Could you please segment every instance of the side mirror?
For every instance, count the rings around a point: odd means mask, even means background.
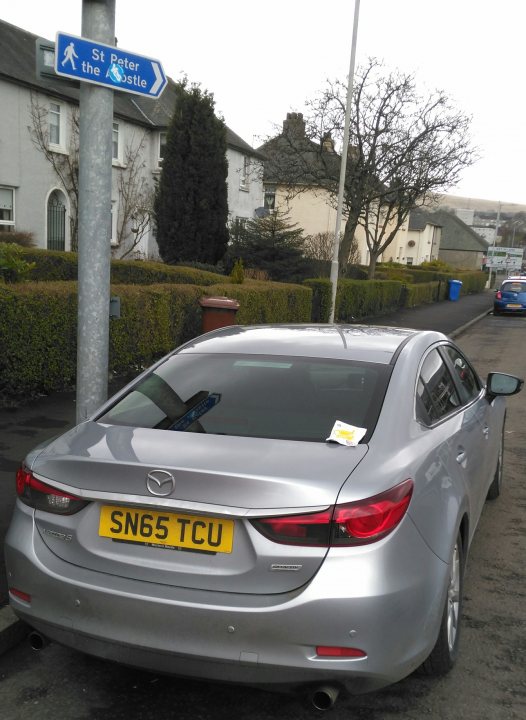
[[[524,381],[516,376],[498,372],[488,373],[486,388],[487,394],[492,397],[499,396],[508,396],[516,394],[521,391]]]

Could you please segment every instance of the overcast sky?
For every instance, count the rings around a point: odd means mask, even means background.
[[[190,0],[184,3],[171,0],[116,0],[116,34],[120,48],[161,60],[167,75],[178,80],[183,74],[214,94],[217,112],[222,114],[229,127],[256,148],[281,125],[287,111],[304,111],[304,101],[319,94],[327,78],[346,80],[349,66],[354,8],[354,0],[328,0],[312,4],[303,0],[268,0],[256,3],[250,0]],[[472,137],[483,158],[465,173],[459,186],[449,189],[452,194],[526,204],[526,96],[525,67],[526,3],[518,0],[361,0],[358,32],[357,63],[376,56],[389,68],[416,74],[418,89],[442,89],[466,115],[473,116]],[[0,18],[47,39],[54,39],[56,31],[81,35],[81,0],[21,0],[14,2],[3,1]]]

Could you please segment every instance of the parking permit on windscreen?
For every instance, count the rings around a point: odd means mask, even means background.
[[[365,428],[356,427],[337,420],[333,427],[330,435],[326,440],[326,442],[335,442],[347,446],[357,446],[360,441],[365,435],[367,431]]]

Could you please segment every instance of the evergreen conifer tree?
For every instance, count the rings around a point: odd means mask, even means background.
[[[293,282],[303,278],[311,265],[303,255],[303,247],[304,243],[303,230],[291,222],[288,216],[279,212],[274,212],[265,217],[257,218],[248,221],[243,228],[238,228],[229,247],[229,255],[233,258],[241,258],[245,267],[265,271],[270,279],[280,281],[289,281]]]
[[[213,96],[196,85],[187,86],[187,81],[176,83],[176,100],[174,114],[168,132],[161,174],[155,197],[154,210],[159,251],[164,261],[171,264],[194,261],[211,264],[217,263],[225,253],[228,241],[227,219],[228,215],[227,189],[226,130],[224,122],[215,116]]]

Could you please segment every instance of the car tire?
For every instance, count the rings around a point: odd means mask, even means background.
[[[423,674],[430,676],[442,676],[451,670],[457,660],[459,649],[459,642],[462,606],[462,597],[465,560],[462,539],[459,531],[452,553],[447,591],[438,637],[434,647],[430,654],[421,667]]]
[[[497,465],[493,479],[487,493],[487,500],[494,500],[498,498],[501,492],[502,487],[503,469],[504,438],[504,433],[505,419],[502,428],[502,433],[498,456]]]

